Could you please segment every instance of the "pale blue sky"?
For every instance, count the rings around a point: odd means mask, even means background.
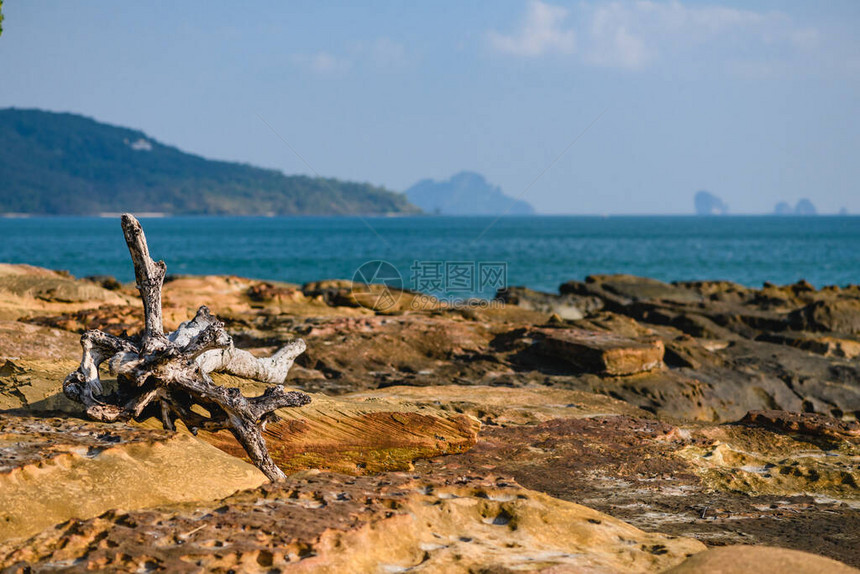
[[[542,213],[690,213],[694,191],[705,187],[725,199],[733,213],[770,212],[777,201],[810,197],[822,212],[860,211],[860,2],[603,2],[559,1],[405,2],[217,1],[7,0],[0,49],[0,105],[77,112],[107,122],[140,128],[158,140],[207,157],[242,161],[298,174],[310,171],[260,120],[258,113],[322,175],[372,182],[400,191],[423,177],[444,178],[465,169],[481,172],[511,196],[519,196],[602,111],[606,113],[522,196]]]

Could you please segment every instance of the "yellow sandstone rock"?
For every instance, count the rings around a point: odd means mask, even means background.
[[[27,537],[55,524],[73,518],[87,519],[117,507],[129,510],[172,503],[218,499],[240,490],[255,487],[267,481],[266,477],[254,467],[188,435],[146,430],[119,424],[108,425],[74,419],[25,417],[0,415],[0,539]]]
[[[591,331],[580,329],[541,329],[544,338],[540,345],[544,353],[568,362],[585,371],[614,375],[630,375],[655,369],[662,366],[665,349],[662,340],[656,337],[644,337],[632,339],[609,332]]]
[[[25,265],[0,264],[0,320],[14,320],[24,316],[30,316],[47,313],[60,313],[108,305],[127,305],[132,302],[132,298],[121,293],[110,291],[90,282],[77,280],[63,273]]]
[[[396,470],[409,470],[416,459],[463,452],[475,444],[481,424],[474,417],[402,400],[390,399],[357,401],[349,397],[331,397],[321,394],[310,394],[313,402],[300,408],[282,409],[276,411],[282,421],[268,424],[263,434],[273,460],[287,473],[308,469],[328,470],[352,474],[364,474]],[[240,458],[245,456],[244,450],[227,431],[208,433],[200,431],[199,437]],[[217,373],[213,378],[219,385],[240,387],[248,395],[261,394],[265,385]],[[156,424],[153,418],[148,424]]]
[[[859,574],[860,570],[848,566],[840,562],[824,557],[800,551],[762,546],[745,546],[739,545],[711,549],[693,556],[674,568],[669,570],[664,574],[747,574],[754,571],[799,574]]]
[[[562,417],[593,417],[620,414],[649,418],[653,415],[630,404],[607,396],[588,392],[544,387],[521,387],[517,388],[485,386],[435,385],[422,387],[414,386],[394,386],[345,395],[345,399],[367,401],[403,400],[419,405],[427,405],[447,411],[471,415],[485,423],[500,424],[532,424]]]
[[[690,462],[709,487],[715,490],[740,492],[751,495],[788,495],[803,493],[822,495],[843,501],[860,501],[860,439],[826,437],[816,440],[808,436],[792,436],[773,432],[760,428],[748,428],[737,426],[720,426],[700,429],[696,435],[707,439],[707,443],[687,446],[678,451],[677,455]]]
[[[409,469],[415,459],[463,452],[475,444],[481,423],[471,416],[402,400],[355,400],[311,393],[312,403],[304,407],[278,410],[281,422],[268,424],[264,436],[273,459],[286,473],[313,468],[356,474]],[[26,361],[16,360],[0,365],[0,410],[25,409],[34,412],[61,411],[81,416],[82,406],[67,399],[61,392],[61,380],[78,365],[71,361]],[[201,431],[198,437],[231,454],[244,459],[245,451],[228,431],[211,433]],[[241,388],[247,395],[260,395],[267,385],[223,374],[216,374],[212,376],[218,384]],[[141,424],[146,428],[161,429],[160,421],[153,418]],[[115,386],[115,380],[106,378],[101,381],[109,393]]]
[[[169,506],[146,511],[109,513],[89,521],[74,521],[43,532],[27,542],[0,546],[0,568],[24,560],[36,566],[47,563],[73,563],[72,571],[101,570],[221,571],[264,572],[395,572],[402,571],[452,573],[510,571],[617,573],[660,572],[705,549],[705,545],[692,539],[645,532],[609,516],[574,503],[565,502],[497,478],[448,475],[422,479],[398,473],[356,478],[328,473],[308,472],[289,477],[285,482],[239,493],[213,505]]]

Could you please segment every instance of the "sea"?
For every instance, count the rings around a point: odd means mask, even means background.
[[[168,274],[225,274],[295,283],[336,278],[385,283],[426,292],[446,298],[492,297],[499,287],[522,286],[554,293],[564,281],[584,279],[587,275],[624,273],[671,281],[698,280],[727,280],[758,288],[764,282],[788,284],[804,279],[817,286],[860,284],[860,216],[779,217],[775,216],[570,216],[462,217],[426,216],[403,217],[196,217],[141,217],[153,258],[166,261]],[[111,275],[122,281],[132,281],[133,271],[118,217],[30,217],[0,219],[0,263],[23,263],[70,272],[75,276]]]

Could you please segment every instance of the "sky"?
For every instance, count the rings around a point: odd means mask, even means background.
[[[860,1],[665,2],[500,0],[461,2],[206,1],[6,0],[0,50],[0,106],[76,112],[101,121],[140,129],[157,140],[206,157],[243,162],[284,171],[370,182],[401,192],[422,178],[445,179],[462,170],[478,171],[511,196],[523,198],[545,214],[617,214],[692,213],[694,192],[704,188],[721,197],[735,214],[771,212],[776,202],[811,198],[821,213],[860,209]]]

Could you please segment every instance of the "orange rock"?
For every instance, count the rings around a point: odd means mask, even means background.
[[[578,329],[540,329],[543,339],[539,344],[544,353],[563,360],[589,372],[598,372],[610,375],[628,375],[653,370],[662,366],[665,349],[662,340],[656,337],[647,337],[632,339],[606,332],[590,331]]]
[[[74,520],[44,531],[26,542],[0,546],[0,568],[10,572],[23,572],[23,565],[40,572],[61,564],[69,572],[275,572],[335,573],[354,572],[431,572],[448,573],[532,571],[553,572],[631,573],[660,572],[707,548],[697,540],[642,531],[611,516],[526,489],[504,478],[446,473],[442,476],[422,477],[397,473],[355,478],[330,473],[308,472],[290,476],[285,481],[242,492],[215,503],[167,506],[140,511],[113,511],[88,520]]]
[[[3,359],[26,357],[41,359],[63,359],[80,354],[79,336],[64,330],[39,326],[13,321],[0,321],[0,365]]]
[[[666,574],[744,574],[755,571],[774,572],[790,572],[794,574],[859,574],[860,570],[855,569],[831,559],[804,552],[775,547],[737,545],[720,548],[715,548],[694,555],[675,567],[667,571]]]
[[[97,516],[110,509],[121,507],[129,510],[163,504],[220,499],[242,489],[253,488],[266,482],[265,476],[251,465],[232,457],[189,435],[137,428],[129,425],[95,423],[72,418],[24,417],[1,414],[0,422],[0,540],[26,537],[70,518],[86,519]]]
[[[481,424],[477,418],[426,404],[417,404],[404,398],[338,398],[312,393],[312,403],[298,409],[284,409],[277,411],[282,420],[268,425],[264,435],[273,459],[286,473],[306,469],[324,469],[353,474],[410,469],[416,459],[466,451],[475,444]],[[0,409],[24,409],[36,413],[61,411],[76,415],[82,415],[82,406],[66,398],[61,391],[61,380],[77,365],[72,361],[35,361],[17,360],[0,363]],[[246,453],[229,432],[208,433],[200,431],[199,438],[236,457],[245,458]],[[259,396],[268,385],[223,374],[213,374],[215,381],[225,386],[239,388],[248,395]],[[161,422],[154,417],[139,424],[148,429],[161,429]],[[114,379],[104,378],[105,392],[111,392],[117,386]],[[180,422],[178,429],[187,432]]]
[[[282,409],[276,412],[283,420],[267,425],[264,436],[273,460],[287,473],[308,469],[329,470],[351,474],[364,474],[395,470],[409,470],[416,459],[463,452],[475,445],[481,424],[474,417],[445,411],[425,405],[415,405],[402,400],[377,400],[359,401],[312,394],[312,403],[299,409]],[[245,451],[228,431],[209,433],[200,431],[200,438],[237,457],[245,458]],[[259,394],[260,389],[251,389],[255,384],[216,374],[216,382],[230,386],[238,386],[250,394]]]

